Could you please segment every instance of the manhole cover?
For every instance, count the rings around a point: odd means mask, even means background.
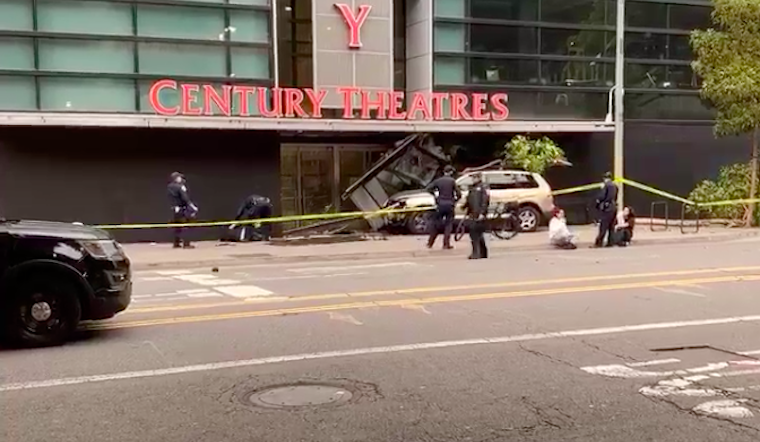
[[[349,390],[339,387],[327,385],[291,385],[271,388],[252,393],[247,400],[254,405],[270,408],[281,408],[308,407],[322,405],[335,405],[347,402],[354,396]]]

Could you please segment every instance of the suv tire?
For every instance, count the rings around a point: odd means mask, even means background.
[[[429,233],[430,212],[420,212],[412,214],[408,219],[407,224],[407,229],[410,234],[414,235],[418,235],[425,234]]]
[[[7,302],[6,320],[7,334],[12,343],[26,347],[39,347],[57,345],[67,341],[76,329],[81,318],[81,305],[76,287],[68,281],[55,274],[35,275],[31,278],[20,281],[14,287]]]
[[[517,214],[518,224],[521,232],[534,232],[538,229],[541,219],[541,215],[539,211],[535,208],[531,206],[524,206],[519,209]]]

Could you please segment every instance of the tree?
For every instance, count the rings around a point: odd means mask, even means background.
[[[505,146],[504,161],[508,166],[520,168],[533,173],[543,174],[548,167],[560,164],[568,164],[563,150],[553,141],[547,137],[543,137],[539,139],[532,139],[522,135],[517,135]]]
[[[758,128],[760,128],[760,0],[713,0],[714,10],[712,16],[716,29],[692,31],[691,44],[697,58],[692,64],[693,69],[703,80],[701,95],[715,106],[717,114],[714,132],[719,137],[751,133],[751,156],[749,164],[750,174],[747,185],[749,198],[755,198],[757,193],[758,153]],[[754,217],[755,204],[750,204],[745,215],[745,221],[749,226]]]

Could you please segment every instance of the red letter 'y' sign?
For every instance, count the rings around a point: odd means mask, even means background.
[[[349,27],[350,36],[349,45],[350,48],[360,48],[362,47],[360,31],[368,16],[372,7],[371,5],[359,5],[359,14],[355,16],[350,6],[346,4],[335,4],[335,6],[340,12]]]

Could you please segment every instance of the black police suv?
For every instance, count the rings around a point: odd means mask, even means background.
[[[78,224],[0,219],[0,325],[3,338],[17,346],[46,346],[65,342],[76,329],[81,320],[96,320],[109,318],[126,309],[130,303],[132,287],[129,260],[120,245],[105,231]]]

